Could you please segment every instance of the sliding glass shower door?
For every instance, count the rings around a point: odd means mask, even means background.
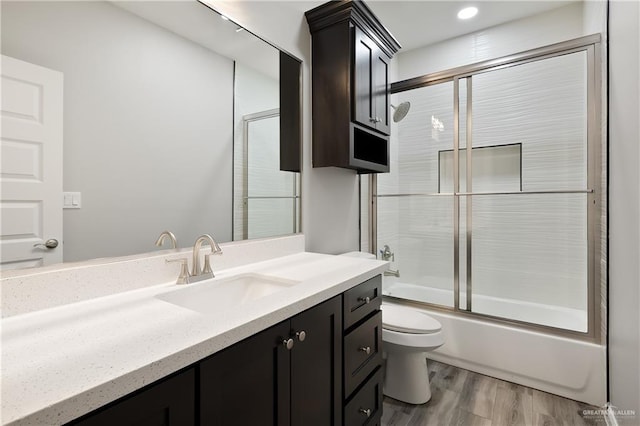
[[[598,119],[596,47],[587,41],[582,45],[528,54],[498,64],[453,71],[447,78],[427,78],[405,84],[392,97],[392,103],[411,102],[411,108],[404,120],[392,126],[391,172],[373,177],[369,183],[370,215],[362,218],[372,224],[370,248],[391,261],[392,274],[386,276],[383,291],[386,295],[455,311],[593,336],[596,332],[596,287],[599,283],[598,246],[600,223],[600,143]]]
[[[587,217],[589,193],[587,158],[588,154],[587,123],[587,52],[581,51],[484,73],[472,77],[472,152],[470,167],[473,171],[467,193],[478,194],[467,197],[472,212],[467,222],[472,231],[471,267],[472,311],[495,316],[583,332],[587,331],[588,250]],[[475,152],[487,151],[491,147],[492,167],[486,168]]]

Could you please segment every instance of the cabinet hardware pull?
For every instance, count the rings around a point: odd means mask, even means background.
[[[371,347],[367,346],[365,347],[361,347],[360,346],[359,351],[365,352],[368,356],[371,352]]]
[[[304,341],[306,337],[306,332],[304,331],[299,331],[301,332],[296,332],[296,334],[295,335],[300,342]]]
[[[283,345],[287,350],[291,350],[293,348],[294,344],[294,340],[291,338],[283,340]]]
[[[359,413],[365,414],[367,418],[369,418],[371,414],[371,409],[366,409],[360,408],[359,411]]]
[[[375,117],[371,117],[369,118],[370,122],[375,123],[376,123],[376,119]]]
[[[357,300],[360,302],[364,302],[365,304],[369,304],[371,300],[370,297],[359,297]]]
[[[382,121],[383,120],[378,117],[376,117],[375,120],[376,123],[378,123]]]

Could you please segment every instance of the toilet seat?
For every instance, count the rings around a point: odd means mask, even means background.
[[[381,308],[383,312],[382,319],[384,329],[397,332],[413,334],[427,334],[436,333],[441,330],[441,325],[438,321],[424,313],[404,306],[397,306],[383,303]]]

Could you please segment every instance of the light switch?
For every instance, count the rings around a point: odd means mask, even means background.
[[[63,192],[63,209],[77,209],[81,208],[81,192]]]

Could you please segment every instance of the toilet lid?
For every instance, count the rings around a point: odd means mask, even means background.
[[[438,321],[424,313],[410,308],[386,304],[382,304],[382,309],[383,313],[382,316],[383,328],[389,330],[415,334],[423,334],[434,333],[441,330],[441,325]]]

